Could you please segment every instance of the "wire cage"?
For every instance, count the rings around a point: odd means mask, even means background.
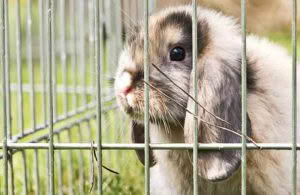
[[[9,194],[78,194],[86,194],[93,185],[93,191],[97,192],[96,183],[97,175],[96,170],[96,161],[90,151],[91,145],[95,150],[97,139],[96,107],[98,102],[101,112],[102,141],[106,143],[123,143],[128,140],[127,125],[125,117],[115,110],[116,106],[113,89],[109,82],[110,77],[114,76],[118,57],[122,45],[124,30],[121,17],[131,18],[123,22],[130,24],[131,20],[137,20],[139,7],[142,3],[133,2],[126,4],[119,0],[109,1],[98,1],[102,5],[96,10],[94,0],[85,1],[61,0],[47,1],[43,0],[11,1],[6,0],[1,2],[1,21],[3,32],[1,42],[3,46],[1,53],[2,67],[1,108],[5,108],[1,113],[1,161],[0,193]],[[124,152],[103,152],[103,164],[121,172],[121,168],[126,169],[126,164],[134,163],[123,157],[129,155]],[[114,190],[112,186],[119,181],[121,177],[111,173],[103,172],[103,191],[113,194]],[[97,78],[101,78],[101,104],[97,100]],[[105,29],[105,33],[95,35],[96,21],[99,29]],[[97,63],[103,67],[97,72],[96,60],[95,55],[101,57]],[[98,50],[100,42],[105,45],[105,49]],[[64,146],[54,152],[57,148],[56,143]],[[129,186],[125,184],[125,188],[131,189],[133,185]],[[120,124],[115,121],[125,121]],[[104,10],[116,10],[115,12]],[[133,12],[128,11],[133,8]]]
[[[128,142],[128,122],[124,116],[117,111],[113,89],[109,82],[110,77],[113,77],[116,69],[118,56],[123,46],[124,36],[130,29],[131,24],[140,19],[144,19],[145,38],[144,51],[145,82],[149,80],[148,41],[148,15],[155,7],[155,1],[121,0],[26,0],[1,0],[0,22],[1,36],[1,103],[0,168],[0,194],[86,194],[90,193],[101,194],[150,194],[149,150],[184,149],[193,151],[193,163],[197,165],[198,151],[205,149],[215,150],[238,149],[242,150],[242,194],[246,195],[246,155],[248,149],[257,149],[257,146],[247,142],[244,136],[241,144],[199,144],[196,139],[194,144],[149,144],[149,89],[145,84],[145,144],[132,144]],[[241,0],[241,17],[243,41],[242,54],[242,133],[246,134],[247,121],[246,60],[246,0]],[[296,85],[296,70],[293,73],[293,137],[292,144],[259,144],[262,149],[270,149],[293,150],[293,194],[296,194]],[[196,22],[197,16],[196,1],[193,0],[193,68],[197,60]],[[293,0],[293,26],[292,30],[293,44],[293,67],[296,68],[296,0]],[[132,156],[134,149],[145,150],[145,168],[139,165]],[[198,194],[197,166],[194,166],[194,195]],[[133,174],[128,170],[129,166],[136,167]],[[193,111],[197,113],[196,102]],[[195,125],[195,135],[197,135],[197,125]],[[138,184],[142,189],[135,189]],[[195,90],[192,97],[197,96]],[[197,72],[193,71],[196,79]]]

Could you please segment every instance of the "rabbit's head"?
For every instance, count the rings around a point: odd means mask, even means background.
[[[197,82],[198,94],[197,103],[199,107],[198,120],[199,134],[198,138],[199,143],[241,143],[241,137],[237,135],[241,125],[241,101],[240,90],[241,76],[240,72],[241,62],[241,41],[239,29],[234,20],[213,11],[199,8],[197,24],[197,42],[198,46],[197,69],[198,75]],[[193,122],[195,117],[192,113],[195,101],[188,94],[192,95],[192,10],[190,6],[184,7],[170,8],[149,17],[149,83],[145,84],[149,86],[150,122],[155,124],[169,127],[172,132],[172,127],[183,127],[185,143],[193,143]],[[137,143],[144,142],[144,128],[143,124],[144,112],[144,32],[142,25],[132,28],[132,33],[127,40],[125,47],[120,57],[115,83],[115,91],[119,107],[132,118],[132,140]],[[241,152],[237,150],[227,150],[225,151],[210,151],[200,152],[198,162],[200,176],[213,181],[226,179],[238,169],[241,161]],[[248,89],[254,87],[255,83],[248,69]],[[137,151],[139,158],[143,163],[143,151]],[[250,121],[248,117],[248,136],[251,132]],[[236,134],[218,127],[232,129]],[[151,165],[155,164],[152,154]]]

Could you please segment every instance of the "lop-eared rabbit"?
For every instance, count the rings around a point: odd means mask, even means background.
[[[193,106],[194,100],[187,94],[192,94],[192,6],[183,6],[165,9],[151,16],[149,20],[149,52],[150,80],[147,84],[150,89],[150,143],[193,143]],[[197,116],[199,130],[198,143],[240,143],[241,115],[241,52],[242,44],[241,29],[236,20],[215,11],[198,7],[197,34],[198,49],[197,66],[198,76],[197,80],[199,111]],[[247,87],[248,91],[247,132],[249,139],[257,143],[292,143],[292,60],[285,49],[264,39],[249,34],[247,38]],[[143,122],[144,114],[144,31],[142,25],[137,25],[132,31],[121,54],[115,82],[115,91],[119,107],[131,117],[132,142],[137,143],[144,143],[144,126]],[[287,195],[291,193],[292,185],[292,151],[264,150],[252,150],[247,152],[247,191],[249,195]],[[207,195],[239,195],[241,190],[241,150],[224,150],[222,151],[199,151],[198,165],[199,185],[199,193]],[[152,150],[150,154],[151,176],[151,194],[178,195],[185,194],[189,195],[193,193],[193,175],[192,152],[185,150]],[[144,164],[144,151],[137,151],[138,159]],[[220,127],[230,129],[236,132],[226,131]],[[298,113],[298,131],[300,122]],[[298,190],[300,195],[300,184]]]

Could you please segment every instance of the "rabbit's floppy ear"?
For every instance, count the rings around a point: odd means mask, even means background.
[[[241,137],[233,133],[216,127],[219,126],[233,130],[240,134],[241,124],[241,85],[240,60],[235,61],[235,66],[232,65],[223,60],[211,60],[205,62],[203,70],[196,70],[200,73],[197,80],[198,96],[198,101],[207,111],[199,106],[199,112],[198,116],[202,121],[198,120],[198,129],[199,127],[198,140],[199,143],[241,143]],[[200,151],[198,159],[198,172],[201,177],[213,181],[218,181],[226,179],[232,175],[240,166],[241,158],[241,150],[223,150],[221,151]],[[193,123],[194,119],[190,113],[186,114],[184,131],[185,137],[185,142],[189,143],[193,143],[194,137]],[[249,117],[247,114],[247,135],[250,136],[251,132],[251,122]],[[192,111],[194,101],[190,98],[188,101],[188,110]],[[227,121],[230,125],[223,122],[212,115],[212,114],[221,118]],[[192,82],[190,82],[190,95],[192,88]],[[207,124],[209,123],[215,125],[213,126]],[[203,121],[209,122],[205,124]],[[191,81],[193,80],[191,75]]]
[[[135,143],[144,143],[144,124],[139,123],[134,120],[132,120],[131,123],[131,134],[132,142]],[[144,165],[145,165],[145,154],[143,149],[141,150],[136,150],[136,153],[140,162]],[[150,167],[154,166],[156,164],[153,153],[150,149],[149,159],[150,161]]]

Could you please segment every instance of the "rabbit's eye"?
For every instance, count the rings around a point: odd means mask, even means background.
[[[173,48],[170,52],[170,60],[173,61],[181,61],[185,59],[185,50],[183,48],[179,47],[177,47]]]

